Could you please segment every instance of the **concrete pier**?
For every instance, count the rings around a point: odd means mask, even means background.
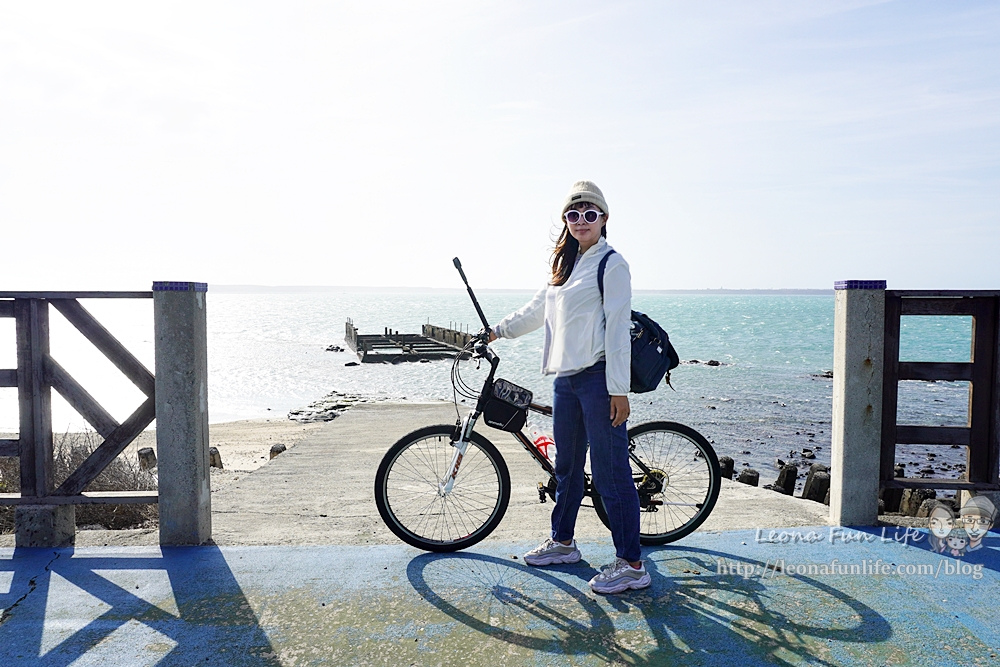
[[[842,281],[835,284],[836,296],[834,346],[831,479],[830,486],[830,520],[833,525],[869,526],[877,524],[881,436],[885,299],[885,281]]]
[[[81,531],[75,550],[17,550],[0,538],[0,665],[123,665],[178,665],[287,667],[313,665],[573,666],[640,665],[770,666],[783,665],[955,665],[984,663],[1000,644],[1000,625],[990,601],[1000,586],[1000,534],[989,532],[981,549],[956,558],[931,551],[925,529],[883,528],[850,529],[826,525],[826,506],[723,479],[719,501],[705,525],[682,540],[641,552],[653,586],[615,596],[594,595],[586,582],[616,555],[609,533],[591,508],[581,508],[575,536],[584,557],[578,564],[526,567],[522,555],[548,533],[552,504],[539,504],[535,485],[541,471],[511,436],[486,427],[483,431],[507,459],[513,486],[507,515],[491,537],[463,552],[432,554],[402,544],[383,523],[371,498],[373,472],[391,444],[417,427],[454,420],[454,405],[440,404],[360,404],[319,427],[274,460],[215,491],[214,545],[186,548],[148,546],[105,546],[107,531]]]
[[[75,505],[62,505],[40,504],[17,506],[15,510],[16,540],[17,546],[22,548],[53,547],[72,546],[75,542],[76,531],[75,520]]]
[[[165,545],[196,545],[205,543],[212,535],[210,481],[207,378],[207,351],[206,284],[185,282],[153,282],[154,303],[156,432],[158,467],[160,544]]]
[[[345,330],[345,341],[350,349],[356,353],[362,363],[392,363],[426,361],[452,358],[473,338],[470,334],[427,324],[423,325],[421,334],[401,333],[386,326],[382,334],[359,334],[351,319],[347,319]]]

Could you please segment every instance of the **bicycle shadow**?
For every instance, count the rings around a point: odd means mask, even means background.
[[[598,656],[608,662],[623,661],[635,662],[640,658],[636,653],[615,641],[615,627],[611,618],[597,601],[556,575],[552,567],[544,571],[496,557],[473,553],[455,552],[442,554],[426,553],[413,558],[407,566],[407,577],[413,589],[427,601],[452,618],[489,637],[531,650],[565,655],[586,654]]]
[[[103,556],[73,549],[15,549],[9,558],[0,558],[0,665],[28,664],[49,667],[68,665],[83,658],[88,663],[186,665],[192,664],[274,666],[281,665],[256,616],[218,547],[210,546],[137,550],[136,556]]]
[[[645,548],[645,564],[662,590],[677,606],[692,612],[688,618],[662,614],[644,600],[637,601],[657,642],[657,650],[648,657],[653,663],[676,652],[676,643],[671,636],[695,636],[686,646],[711,654],[724,655],[735,646],[747,657],[756,656],[763,662],[789,663],[783,656],[794,655],[793,663],[805,659],[812,664],[833,665],[841,663],[822,658],[830,643],[869,644],[885,642],[894,635],[891,625],[882,614],[841,589],[805,575],[783,574],[776,578],[738,574],[715,574],[719,561],[761,567],[757,559],[705,548],[665,546]],[[685,566],[681,573],[661,574],[675,562],[680,564],[675,569]],[[687,632],[680,632],[686,621],[693,621]]]
[[[608,662],[625,661],[634,664],[664,664],[696,658],[701,662],[728,664],[734,654],[747,662],[837,664],[819,657],[828,650],[828,642],[868,643],[886,641],[893,633],[887,620],[872,608],[836,588],[803,576],[789,576],[773,582],[735,575],[715,575],[717,558],[756,564],[753,559],[701,548],[647,551],[646,564],[653,580],[651,588],[618,596],[597,596],[585,583],[597,571],[585,562],[559,568],[536,569],[505,559],[472,553],[425,554],[412,559],[406,573],[415,591],[442,612],[485,636],[528,649],[560,655],[592,655]],[[673,559],[684,559],[688,574],[667,573]],[[823,608],[822,619],[804,613],[804,605]]]

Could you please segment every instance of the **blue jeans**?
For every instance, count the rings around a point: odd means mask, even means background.
[[[584,466],[589,441],[593,485],[602,498],[608,515],[617,556],[631,562],[640,560],[639,525],[639,500],[632,476],[628,455],[627,424],[612,428],[610,417],[610,397],[606,385],[605,362],[601,361],[571,376],[556,378],[554,384],[553,419],[556,448],[555,474],[557,483],[556,500],[551,519],[552,539],[562,542],[573,538],[577,516],[584,494]]]

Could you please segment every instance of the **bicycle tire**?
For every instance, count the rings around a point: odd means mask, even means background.
[[[661,545],[681,539],[697,529],[708,517],[716,504],[721,486],[721,471],[717,455],[706,438],[692,428],[675,422],[650,422],[628,429],[630,447],[645,465],[661,476],[665,485],[660,494],[647,495],[650,502],[640,509],[640,543],[646,545]],[[610,528],[607,512],[599,493],[593,492],[594,507],[601,521]],[[633,475],[638,489],[644,475],[633,463]]]
[[[431,552],[451,552],[472,546],[490,534],[503,518],[509,502],[511,486],[508,469],[504,460],[494,445],[481,434],[473,432],[452,491],[446,495],[438,493],[438,483],[447,473],[453,455],[452,438],[456,428],[451,425],[436,425],[420,429],[401,438],[385,454],[376,473],[374,490],[377,508],[385,524],[398,538],[415,547]]]

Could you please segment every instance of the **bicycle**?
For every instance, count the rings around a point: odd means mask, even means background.
[[[507,429],[548,476],[538,487],[540,502],[555,498],[556,484],[553,464],[522,430],[528,410],[551,417],[552,407],[533,402],[531,391],[495,377],[501,358],[488,346],[490,326],[456,257],[454,260],[484,327],[454,356],[451,377],[457,412],[459,395],[476,400],[476,407],[453,425],[433,425],[411,432],[392,445],[381,460],[375,479],[375,501],[382,520],[395,535],[412,546],[431,552],[448,552],[468,548],[488,536],[501,522],[509,503],[511,484],[507,465],[499,451],[484,435],[473,430],[478,420],[499,400],[508,399],[513,425]],[[640,542],[645,545],[661,545],[686,537],[706,520],[717,502],[721,481],[721,471],[717,456],[707,439],[694,429],[676,422],[654,421],[628,428],[629,456],[640,505]],[[459,362],[466,359],[486,360],[491,367],[479,393],[461,381]],[[589,497],[601,521],[609,527],[608,516],[601,498],[585,472],[585,497]]]

